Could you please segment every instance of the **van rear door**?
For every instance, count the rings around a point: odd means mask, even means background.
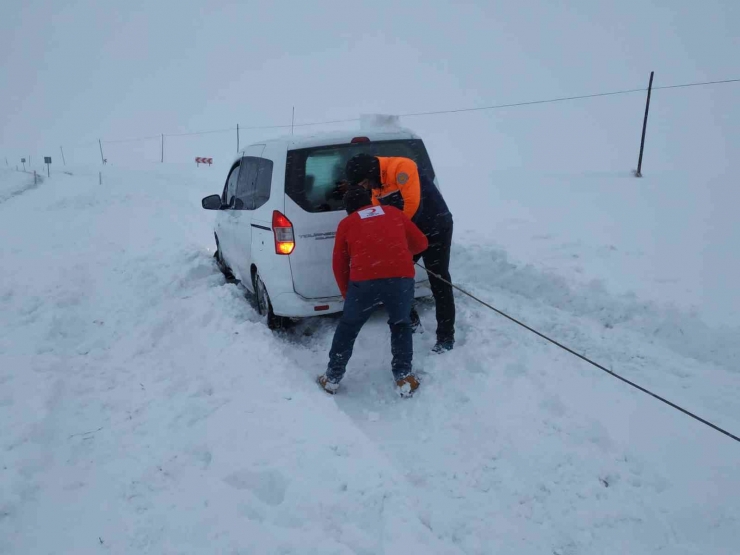
[[[433,181],[435,176],[424,145],[420,139],[396,140],[341,144],[300,149],[288,151],[286,171],[286,195],[285,214],[293,225],[295,237],[295,249],[289,257],[295,293],[310,299],[337,297],[340,293],[335,281],[332,268],[332,255],[336,230],[340,221],[346,216],[341,195],[336,193],[336,183],[346,178],[344,170],[348,160],[357,154],[366,153],[378,156],[404,156],[414,160],[422,173]],[[426,274],[418,269],[416,280],[421,281],[426,279]]]

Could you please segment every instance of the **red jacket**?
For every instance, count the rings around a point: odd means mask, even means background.
[[[427,238],[403,212],[391,206],[374,206],[370,205],[353,213],[341,221],[337,230],[333,254],[333,271],[342,296],[346,296],[349,281],[363,281],[386,278],[413,278],[415,274],[413,256],[426,250],[428,243]]]

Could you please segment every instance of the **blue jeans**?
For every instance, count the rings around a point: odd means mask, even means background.
[[[375,308],[382,303],[385,307],[389,316],[388,322],[391,332],[392,371],[395,379],[400,379],[411,373],[413,349],[410,313],[413,300],[415,283],[413,278],[387,278],[357,282],[350,282],[344,306],[344,311],[334,336],[329,358],[329,364],[326,374],[329,382],[338,383],[344,375],[357,336]]]

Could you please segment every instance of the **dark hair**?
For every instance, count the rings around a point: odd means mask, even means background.
[[[365,188],[357,186],[352,186],[347,192],[344,197],[344,206],[346,211],[350,215],[361,208],[372,204],[372,199],[370,193]]]
[[[355,186],[365,179],[369,179],[375,183],[380,185],[380,166],[378,158],[369,154],[357,154],[348,161],[346,165],[345,171],[348,181]]]

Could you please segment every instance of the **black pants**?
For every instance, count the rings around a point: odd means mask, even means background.
[[[449,270],[451,242],[453,231],[453,226],[451,220],[449,224],[435,230],[427,235],[429,243],[428,249],[422,253],[421,257],[427,270],[436,274],[451,284],[451,278]],[[455,304],[452,287],[428,273],[430,283],[436,306],[437,332],[437,340],[441,342],[454,341],[455,311]]]

